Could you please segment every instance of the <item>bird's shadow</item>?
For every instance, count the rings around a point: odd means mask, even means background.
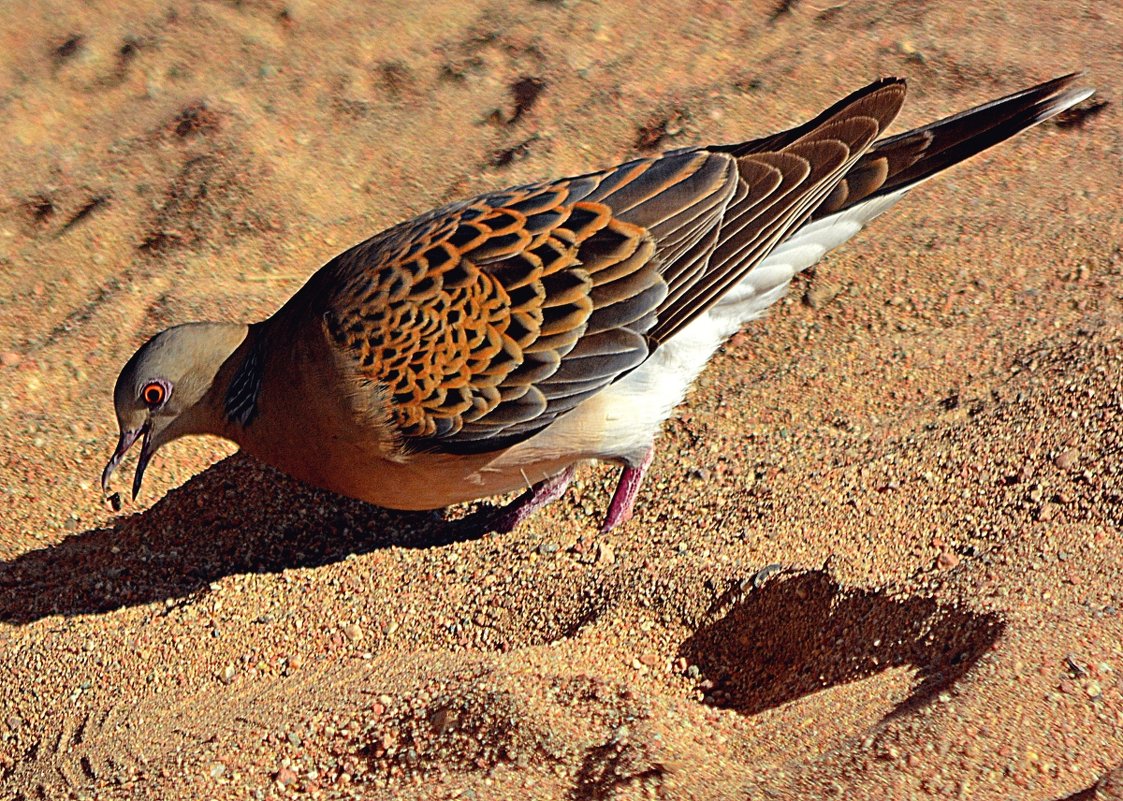
[[[117,518],[108,526],[73,534],[60,542],[0,563],[0,621],[22,625],[53,615],[71,616],[98,613],[159,600],[183,599],[230,574],[278,572],[289,568],[312,567],[339,561],[354,553],[364,553],[391,546],[432,547],[481,536],[494,509],[486,507],[460,520],[446,521],[430,512],[407,513],[385,510],[303,485],[239,453],[204,471],[142,513]]]
[[[698,628],[680,647],[680,655],[695,664],[716,689],[712,703],[750,716],[827,688],[864,679],[893,667],[915,667],[920,683],[889,713],[889,718],[915,710],[958,681],[998,639],[1006,625],[999,615],[936,601],[930,597],[840,586],[826,571],[808,571],[775,578],[741,597],[720,598],[709,623]]]

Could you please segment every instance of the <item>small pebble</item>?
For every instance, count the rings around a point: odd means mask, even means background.
[[[816,310],[821,308],[826,305],[841,293],[842,287],[833,284],[821,283],[815,283],[807,289],[803,297],[803,302],[809,307]]]
[[[754,589],[760,589],[772,575],[783,571],[783,566],[777,563],[773,563],[764,567],[751,577],[751,587]],[[742,588],[747,590],[747,587]]]
[[[275,775],[275,781],[280,785],[286,787],[296,782],[297,776],[294,771],[287,767],[282,767]]]
[[[949,570],[957,566],[960,562],[959,556],[954,552],[950,550],[944,550],[939,556],[937,560],[937,565],[940,570]]]
[[[1074,448],[1070,448],[1063,451],[1055,457],[1054,464],[1059,468],[1063,470],[1070,470],[1078,463],[1080,456],[1079,451]]]
[[[341,629],[344,634],[350,641],[355,642],[360,641],[363,636],[363,632],[359,625],[352,623],[348,623],[341,626]]]
[[[6,352],[0,353],[0,366],[7,367],[13,367],[18,365],[22,359],[21,355],[13,351],[8,351]]]

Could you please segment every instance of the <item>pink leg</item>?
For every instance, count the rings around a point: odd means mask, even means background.
[[[604,521],[600,529],[601,534],[606,533],[618,525],[629,521],[633,514],[633,509],[643,478],[653,459],[653,447],[647,451],[638,467],[627,466],[623,469],[620,480],[614,494]]]
[[[561,472],[536,484],[518,498],[498,511],[490,526],[493,531],[500,533],[508,533],[531,516],[534,512],[562,496],[573,478],[575,467],[571,465]]]

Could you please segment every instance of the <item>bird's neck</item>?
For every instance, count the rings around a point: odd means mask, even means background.
[[[274,439],[295,436],[311,424],[305,402],[311,402],[307,384],[316,382],[314,368],[318,360],[306,351],[318,340],[311,332],[306,337],[303,330],[279,313],[268,319],[248,326],[244,338],[221,367],[208,401],[208,414],[213,423],[214,433],[229,439],[255,455],[264,456]]]
[[[205,430],[198,432],[222,436],[238,442],[237,429],[255,414],[261,372],[260,355],[264,332],[260,330],[261,325],[231,324],[227,330],[228,338],[216,360],[220,363],[210,389],[200,403]]]

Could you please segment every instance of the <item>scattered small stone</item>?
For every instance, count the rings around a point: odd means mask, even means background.
[[[803,302],[810,308],[817,310],[826,305],[840,294],[842,290],[841,286],[833,284],[816,282],[805,291],[803,298]]]
[[[596,561],[612,565],[615,561],[615,553],[613,548],[607,543],[598,541],[596,545]]]
[[[1053,463],[1059,468],[1066,471],[1071,469],[1079,463],[1080,454],[1078,450],[1074,448],[1068,448],[1056,456]]]
[[[360,641],[363,636],[363,632],[360,626],[354,623],[346,623],[341,626],[341,629],[344,634],[350,641],[355,642]]]
[[[398,743],[398,736],[396,732],[392,730],[388,730],[382,734],[378,741],[378,746],[387,753],[392,753],[397,749]]]
[[[537,551],[539,555],[551,555],[555,553],[559,550],[559,546],[555,543],[550,543],[542,542],[537,547]]]
[[[752,589],[760,589],[772,575],[781,572],[783,568],[781,564],[774,563],[766,566],[752,576],[750,584]]]
[[[900,53],[908,59],[922,64],[926,59],[924,55],[912,40],[904,39],[898,42],[898,49]]]
[[[949,550],[945,550],[937,557],[937,567],[942,570],[949,570],[955,568],[960,562],[960,557],[953,551]]]
[[[454,728],[457,721],[457,716],[453,710],[448,707],[441,707],[430,716],[430,722],[435,732],[439,735],[443,735]]]
[[[212,779],[219,779],[225,774],[226,766],[220,762],[214,762],[210,768],[209,774]]]
[[[232,683],[236,674],[236,670],[233,664],[228,664],[223,670],[220,675],[220,679],[224,684],[228,685]]]
[[[277,784],[286,787],[296,782],[298,777],[296,773],[291,769],[287,767],[283,767],[275,773],[275,780]]]
[[[0,354],[0,366],[7,367],[13,367],[18,365],[21,361],[22,357],[19,353],[12,351],[7,351]]]

